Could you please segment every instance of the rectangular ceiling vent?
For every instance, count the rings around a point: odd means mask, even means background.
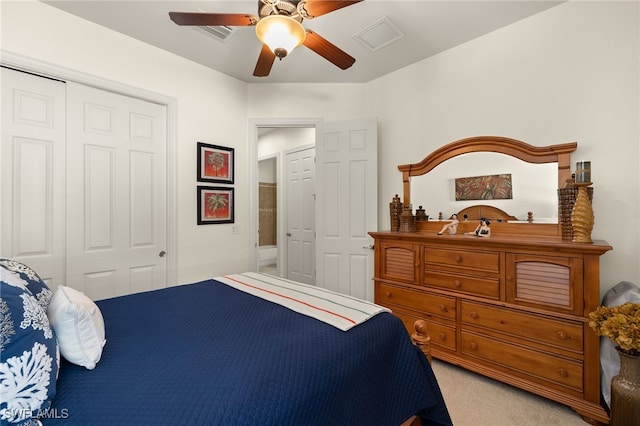
[[[364,29],[353,35],[354,39],[361,43],[371,51],[376,51],[404,37],[405,35],[400,28],[387,17],[384,16]]]
[[[193,29],[206,35],[210,36],[210,37],[222,42],[226,42],[230,38],[238,31],[239,27],[221,26],[194,26]]]

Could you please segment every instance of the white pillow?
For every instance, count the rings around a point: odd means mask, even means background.
[[[48,307],[47,313],[51,325],[56,333],[61,355],[70,362],[84,367],[88,369],[94,369],[101,357],[103,348],[106,343],[104,321],[101,313],[97,305],[81,292],[69,287],[59,285]]]

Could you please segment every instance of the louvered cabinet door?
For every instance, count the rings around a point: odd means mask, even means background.
[[[583,259],[579,257],[567,257],[547,256],[516,253],[506,253],[506,296],[507,302],[525,306],[537,307],[550,311],[582,315],[583,305]]]
[[[376,275],[382,279],[418,285],[419,283],[420,245],[406,242],[386,241],[376,241],[376,245],[377,255],[376,262],[378,270]]]

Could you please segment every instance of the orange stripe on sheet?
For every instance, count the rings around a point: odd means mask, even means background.
[[[301,300],[276,292],[259,287],[237,279],[230,276],[225,276],[224,278],[231,280],[245,286],[271,294],[306,306],[319,311],[324,312],[342,319],[349,322],[353,324],[357,324],[357,321],[337,313],[333,311],[322,308]]]

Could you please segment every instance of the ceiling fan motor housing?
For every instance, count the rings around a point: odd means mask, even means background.
[[[291,18],[301,23],[304,18],[299,9],[303,8],[305,1],[293,0],[260,0],[259,9],[259,17],[262,18],[272,15],[283,15]]]

